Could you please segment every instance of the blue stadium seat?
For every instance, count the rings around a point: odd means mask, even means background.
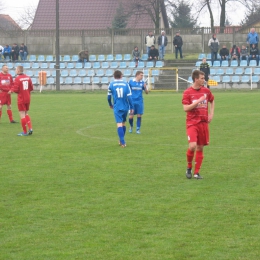
[[[27,62],[23,64],[24,69],[28,69],[31,68],[31,64],[28,62]]]
[[[33,71],[34,77],[38,77],[39,75],[39,70],[35,70]]]
[[[46,72],[46,76],[49,77],[50,77],[51,74],[49,70],[46,70],[48,71],[44,71]]]
[[[221,63],[221,67],[228,67],[229,65],[229,64],[228,60],[223,60]]]
[[[208,53],[206,57],[207,60],[211,60],[211,53]]]
[[[131,68],[135,68],[136,66],[136,64],[133,60],[131,63],[130,61],[128,67]]]
[[[222,69],[217,69],[216,71],[216,75],[224,75],[224,70]]]
[[[49,66],[50,69],[54,69],[55,67],[55,63],[50,63]]]
[[[240,77],[238,75],[234,75],[233,77],[232,75],[231,82],[234,83],[239,83],[240,81]]]
[[[148,69],[144,69],[143,72],[145,77],[148,77],[149,73],[149,70]]]
[[[93,70],[88,70],[87,75],[89,77],[95,76],[95,71]]]
[[[69,62],[68,64],[67,62],[67,69],[73,69],[74,67],[74,63],[73,62]]]
[[[34,85],[38,85],[38,83],[37,78],[33,78],[35,77],[31,78],[33,86]]]
[[[71,84],[69,85],[73,84],[73,81],[72,77],[66,77],[65,80],[65,84]]]
[[[152,76],[159,76],[159,70],[152,70]]]
[[[213,67],[220,67],[220,61],[219,60],[215,60],[213,63]]]
[[[64,55],[63,60],[65,62],[70,62],[71,58],[70,60],[70,55]]]
[[[230,66],[233,67],[238,67],[238,61],[236,60],[231,60]]]
[[[235,74],[238,75],[242,75],[244,73],[244,69],[240,67],[237,67],[235,70]]]
[[[82,84],[82,80],[81,77],[75,77],[73,81],[73,84],[78,84],[76,85]]]
[[[109,84],[109,78],[107,77],[102,77],[101,80],[101,84]]]
[[[143,61],[147,61],[148,59],[148,54],[143,54],[141,58]]]
[[[206,54],[202,53],[200,53],[198,57],[198,60],[203,60],[201,59],[206,58]]]
[[[257,65],[257,64],[256,60],[250,60],[249,62],[249,66],[252,67],[256,67]]]
[[[103,62],[104,60],[105,62],[105,55],[98,55],[97,61]]]
[[[35,62],[36,60],[36,55],[30,55],[29,58],[30,63],[31,62]]]
[[[27,70],[25,74],[30,77],[33,77],[34,74],[32,70]]]
[[[112,77],[114,73],[115,72],[111,69],[107,69],[105,73],[105,76],[108,77]]]
[[[86,62],[84,65],[85,70],[86,69],[90,69],[92,66],[90,62]]]
[[[81,69],[78,74],[78,76],[83,77],[85,77],[87,74],[86,70],[82,69]]]
[[[226,75],[222,77],[222,82],[225,83],[229,83],[230,81],[230,76]]]
[[[124,72],[124,76],[126,77],[130,77],[132,74],[132,73],[131,69],[126,69]]]
[[[61,62],[60,65],[60,69],[65,69],[66,67],[65,63]]]
[[[253,77],[252,75],[252,82],[254,83],[258,83],[259,81],[259,76],[258,75],[254,75]]]
[[[200,67],[200,66],[202,62],[201,61],[197,61],[195,65],[195,67]]]
[[[53,62],[53,60],[54,60],[52,55],[47,55],[46,58],[46,62]]]
[[[83,68],[83,64],[81,62],[77,62],[75,65],[75,68],[78,69],[82,69]]]
[[[212,79],[217,82],[219,82],[217,83],[221,82],[220,76],[219,75],[215,75],[215,77],[214,75]]]
[[[254,69],[254,74],[256,75],[260,75],[260,68],[258,67]]]
[[[247,61],[245,60],[241,60],[240,63],[240,67],[247,67]]]
[[[149,83],[154,84],[155,80],[154,77],[152,77],[148,79],[148,83],[151,82]]]
[[[245,68],[244,74],[251,75],[253,72],[252,68]]]
[[[7,64],[8,69],[12,69],[13,67],[13,63],[9,62]]]
[[[114,69],[118,68],[118,63],[116,61],[112,61],[110,65],[110,68]]]
[[[228,75],[233,75],[234,73],[233,68],[227,68],[225,74]]]
[[[100,82],[100,78],[98,77],[93,77],[93,79],[92,83],[95,84],[99,84]]]
[[[193,83],[192,77],[190,76],[189,75],[188,82],[189,83]]]
[[[138,62],[138,64],[137,68],[139,69],[143,69],[145,66],[144,62],[143,61],[139,61],[141,62]]]
[[[109,67],[109,63],[105,61],[103,62],[101,62],[101,68],[104,69],[108,69]]]
[[[72,63],[73,62],[77,62],[79,59],[78,55],[73,55],[71,58]]]
[[[131,54],[125,54],[123,58],[124,61],[130,61],[132,59]]]
[[[45,60],[45,59],[44,55],[39,55],[37,59],[38,62],[44,62]]]
[[[163,62],[161,61],[156,61],[155,67],[158,68],[162,68],[163,66]]]
[[[212,63],[211,60],[207,61],[207,63],[208,63],[210,67],[212,67]]]
[[[99,77],[103,77],[104,75],[105,74],[103,69],[98,69],[96,72],[96,76]]]
[[[84,83],[82,84],[91,84],[91,78],[89,77],[84,77],[82,82]]]
[[[94,62],[93,67],[93,69],[99,69],[100,67],[100,62]]]
[[[154,62],[152,61],[147,61],[146,66],[146,68],[150,68],[154,67]]]
[[[48,79],[47,77],[47,84],[49,85],[53,85],[55,83],[55,79],[53,77],[49,77]]]
[[[125,61],[121,61],[119,64],[119,69],[123,69],[127,68],[127,65]]]
[[[212,75],[212,76],[216,74],[216,69],[212,68],[210,68],[210,75]]]
[[[114,61],[114,59],[113,54],[108,54],[106,58],[106,61]]]
[[[32,69],[39,69],[39,63],[33,63],[32,65]]]
[[[43,69],[48,69],[48,63],[44,62],[45,63],[41,63],[40,68]]]
[[[69,76],[72,77],[76,77],[77,75],[77,70],[73,69],[72,68],[69,72]]]
[[[115,61],[122,61],[123,59],[122,54],[116,54],[115,59]]]
[[[64,83],[64,78],[62,77],[60,77],[60,84],[64,84],[65,82]]]
[[[69,71],[67,70],[61,70],[60,76],[63,77],[68,77],[69,73]]]
[[[54,77],[56,77],[56,70],[52,70],[51,72],[51,76]]]
[[[91,62],[95,62],[96,60],[96,55],[89,55],[89,61]]]
[[[250,81],[250,77],[247,75],[243,75],[241,79],[241,82],[244,83],[249,83]]]

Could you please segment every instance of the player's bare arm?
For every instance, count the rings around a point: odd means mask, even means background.
[[[212,121],[214,114],[215,101],[213,100],[210,104],[210,112],[208,116],[208,122],[210,123]]]

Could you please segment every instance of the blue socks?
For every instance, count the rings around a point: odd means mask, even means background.
[[[137,129],[140,129],[141,125],[141,117],[137,117]]]
[[[119,139],[121,144],[125,144],[124,136],[124,132],[123,127],[118,127],[118,130],[117,128]]]
[[[131,129],[133,126],[133,118],[130,119],[129,117],[129,122]]]

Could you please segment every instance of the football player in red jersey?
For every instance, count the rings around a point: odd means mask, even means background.
[[[16,71],[17,76],[14,81],[13,87],[11,89],[10,93],[14,92],[18,94],[17,99],[18,108],[20,116],[23,132],[19,133],[18,136],[24,136],[31,135],[33,132],[31,120],[29,115],[28,114],[29,109],[30,105],[30,96],[31,92],[33,89],[33,85],[30,77],[24,74],[23,71],[23,66],[17,66]],[[28,133],[27,130],[27,125],[28,127]]]
[[[186,129],[189,145],[186,155],[188,164],[186,172],[186,176],[188,179],[192,178],[192,163],[195,153],[195,163],[194,178],[199,179],[203,179],[199,173],[202,163],[204,157],[203,152],[204,146],[209,144],[209,133],[208,124],[212,121],[214,114],[214,105],[215,107],[214,97],[210,90],[210,89],[204,87],[205,76],[204,72],[197,70],[192,72],[193,85],[184,91],[182,100],[183,108],[186,113]],[[210,108],[208,112],[208,102],[210,104]]]
[[[2,115],[2,109],[3,105],[7,105],[7,112],[9,119],[10,123],[16,123],[16,122],[13,118],[11,107],[11,95],[7,93],[10,91],[10,90],[13,84],[13,80],[12,76],[8,73],[8,67],[7,65],[3,65],[2,67],[2,71],[0,74],[0,119]]]

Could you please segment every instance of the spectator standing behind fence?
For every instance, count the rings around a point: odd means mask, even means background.
[[[213,34],[211,39],[209,40],[208,45],[211,51],[211,56],[212,66],[215,59],[216,60],[217,60],[217,56],[219,48],[219,41],[216,37],[216,34]]]
[[[165,35],[165,31],[162,31],[160,36],[158,38],[159,55],[160,60],[164,60],[165,50],[166,47],[168,42],[167,36]]]
[[[206,58],[204,58],[203,57],[202,62],[200,65],[200,71],[204,72],[205,76],[205,82],[207,86],[207,88],[210,88],[208,84],[208,82],[210,74],[210,67],[206,60]]]
[[[150,50],[149,51],[148,56],[148,60],[151,61],[155,61],[155,63],[158,59],[159,54],[158,49],[156,49],[154,45],[152,45]]]
[[[219,54],[221,58],[221,62],[224,60],[228,60],[229,56],[229,51],[226,47],[226,45],[222,45],[224,46],[220,49]]]
[[[256,61],[258,65],[259,57],[259,51],[255,44],[252,44],[251,49],[250,47],[250,52],[249,61],[252,60],[256,60]]]
[[[11,47],[8,45],[7,45],[4,47],[3,54],[5,61],[7,58],[7,56],[9,60],[11,57]]]
[[[19,52],[19,47],[15,42],[12,47],[11,53],[12,59],[12,61],[17,61],[18,60]]]
[[[240,48],[238,46],[234,45],[233,46],[230,50],[230,54],[231,60],[238,60],[236,61],[240,60]]]
[[[27,60],[28,50],[27,46],[22,43],[20,46],[19,50],[19,54],[21,61],[23,61]]]
[[[147,53],[149,56],[149,52],[151,48],[151,46],[155,44],[156,40],[155,36],[154,36],[152,31],[151,30],[145,38],[145,42],[147,49]]]
[[[250,44],[250,47],[252,47],[252,44],[256,44],[254,45],[258,48],[259,37],[257,33],[255,32],[255,28],[251,28],[250,31],[247,36],[247,44]]]
[[[83,50],[78,53],[79,58],[78,62],[85,62],[83,63],[88,62],[89,62],[89,57],[88,50]]]
[[[0,60],[2,60],[2,56],[4,49],[4,47],[0,45]]]
[[[244,45],[242,45],[240,53],[240,56],[241,60],[247,60],[248,62],[248,50],[246,46]]]
[[[132,61],[136,62],[135,63],[136,68],[138,66],[138,62],[142,60],[140,58],[141,54],[140,51],[139,51],[137,46],[135,46],[133,51],[132,52]]]
[[[180,32],[178,31],[177,33],[176,31],[176,35],[173,40],[173,44],[175,48],[175,58],[178,59],[178,51],[180,54],[180,58],[182,59],[183,57],[182,53],[182,49],[183,41],[181,35],[180,37]]]

